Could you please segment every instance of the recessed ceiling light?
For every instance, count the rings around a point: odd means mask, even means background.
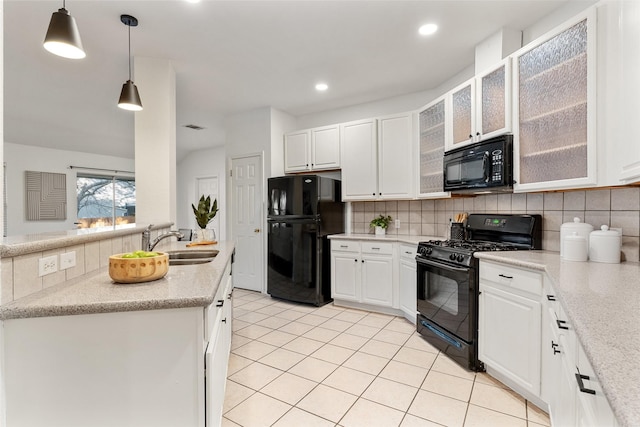
[[[325,83],[318,83],[315,85],[315,89],[318,91],[326,91],[328,89],[328,85]]]
[[[438,30],[438,26],[436,24],[430,23],[428,24],[422,25],[419,29],[419,33],[424,36],[433,34]]]

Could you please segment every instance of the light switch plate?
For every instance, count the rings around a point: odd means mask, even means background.
[[[76,255],[75,251],[70,251],[72,252],[67,252],[60,255],[60,270],[64,270],[75,266],[76,264]]]
[[[393,222],[395,223],[395,227],[396,229],[400,229],[400,221],[401,220],[397,219]]]
[[[58,271],[57,257],[55,254],[54,256],[44,257],[39,259],[39,277],[54,273]]]

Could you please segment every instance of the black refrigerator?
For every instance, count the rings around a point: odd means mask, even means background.
[[[344,204],[341,200],[341,184],[339,180],[313,175],[298,175],[272,178],[268,179],[268,258],[267,291],[272,297],[321,306],[331,301],[330,246],[327,236],[344,232]]]

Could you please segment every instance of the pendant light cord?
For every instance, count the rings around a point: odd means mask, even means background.
[[[131,41],[130,34],[131,26],[129,23],[128,28],[128,45],[129,55],[128,60],[129,58],[129,79],[131,82]]]

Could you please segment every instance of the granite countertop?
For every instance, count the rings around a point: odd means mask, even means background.
[[[363,240],[370,240],[381,241],[398,242],[412,244],[417,244],[422,241],[433,240],[445,240],[445,238],[438,236],[428,236],[406,235],[398,235],[386,234],[383,236],[376,236],[375,234],[355,233],[348,234],[337,234],[328,236],[329,239],[340,239]]]
[[[108,268],[103,268],[90,275],[86,275],[60,284],[4,305],[0,307],[0,320],[23,318],[115,312],[207,306],[212,302],[222,278],[225,269],[234,251],[234,242],[221,242],[212,246],[198,246],[186,248],[187,242],[172,242],[158,244],[157,251],[163,251],[181,249],[216,249],[220,251],[211,263],[188,265],[172,265],[164,278],[154,281],[136,284],[115,284],[108,275]]]
[[[638,362],[640,358],[640,269],[640,263],[628,262],[617,264],[609,264],[590,262],[574,262],[561,260],[558,252],[540,251],[525,251],[499,252],[476,252],[475,256],[482,260],[490,260],[525,268],[545,271],[551,280],[555,291],[599,380],[620,425],[640,426],[640,366]]]

